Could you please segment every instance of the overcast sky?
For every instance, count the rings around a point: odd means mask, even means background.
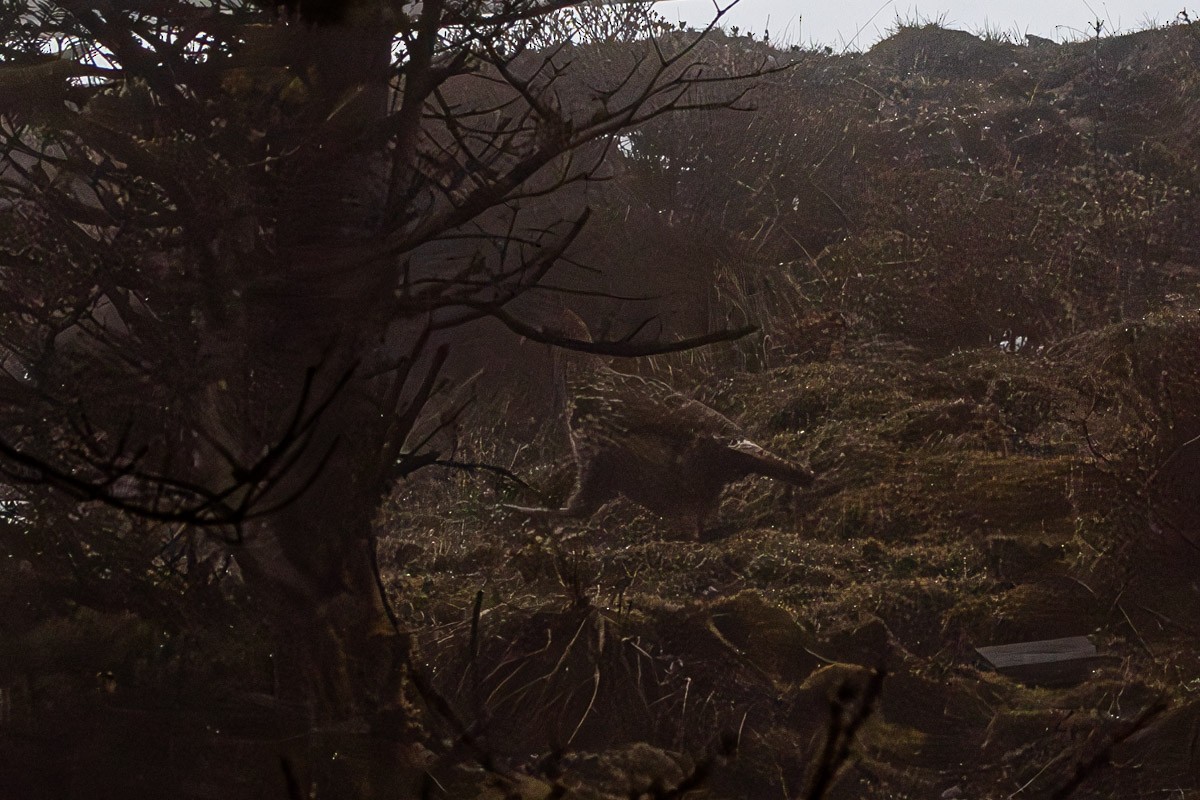
[[[773,40],[788,43],[830,45],[840,49],[853,41],[862,49],[881,39],[897,19],[942,19],[945,26],[976,32],[987,28],[1023,35],[1028,32],[1057,40],[1086,36],[1095,18],[1105,20],[1105,32],[1125,33],[1145,27],[1149,21],[1171,22],[1184,6],[1197,19],[1198,0],[998,0],[987,2],[980,0],[894,0],[743,0],[726,16],[726,25],[736,25],[760,35],[768,26]],[[699,27],[713,18],[713,0],[667,0],[658,4],[658,11],[672,21],[683,20]]]

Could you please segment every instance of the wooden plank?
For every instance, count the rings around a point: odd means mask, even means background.
[[[1057,639],[1025,642],[975,648],[985,665],[1002,674],[1024,682],[1038,684],[1066,683],[1081,680],[1104,660],[1098,655],[1096,646],[1084,635]]]
[[[977,648],[976,652],[997,669],[1009,666],[1067,660],[1084,657],[1093,657],[1098,653],[1095,646],[1085,635],[1056,639],[1026,642]]]

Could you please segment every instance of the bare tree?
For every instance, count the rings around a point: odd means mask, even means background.
[[[359,716],[397,703],[408,646],[394,624],[375,567],[372,518],[396,479],[441,457],[413,430],[442,379],[446,331],[488,316],[551,344],[622,355],[650,354],[663,345],[629,341],[582,343],[552,334],[514,310],[518,299],[544,286],[588,218],[578,186],[594,177],[619,133],[668,111],[736,106],[745,84],[705,67],[710,42],[647,23],[642,35],[583,42],[565,17],[579,0],[441,0],[267,5],[173,0],[88,4],[67,0],[7,14],[0,78],[1,201],[0,316],[0,462],[9,482],[39,485],[149,521],[203,530],[225,542],[249,588],[264,602],[283,641],[293,643],[294,688],[324,721]],[[651,19],[647,6],[624,10],[627,19]],[[732,330],[673,347],[740,335]]]

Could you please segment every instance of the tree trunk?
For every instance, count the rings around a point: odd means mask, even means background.
[[[291,421],[326,402],[285,477],[258,505],[282,507],[246,526],[244,543],[233,551],[246,581],[270,613],[281,642],[292,652],[279,662],[292,667],[284,682],[307,702],[321,724],[370,719],[379,710],[398,706],[407,645],[392,622],[375,567],[372,521],[386,487],[379,449],[389,410],[380,407],[360,374],[386,333],[397,268],[389,263],[342,264],[338,255],[378,235],[391,171],[387,152],[370,135],[387,112],[391,38],[366,9],[359,8],[355,19],[329,27],[290,25],[281,29],[295,74],[307,76],[307,106],[294,143],[281,143],[292,152],[280,181],[276,229],[276,261],[267,274],[256,275],[237,308],[218,321],[223,361],[209,413],[222,432],[222,447],[249,463],[284,436]]]

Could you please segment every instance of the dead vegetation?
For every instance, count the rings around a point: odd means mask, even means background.
[[[776,101],[751,116],[749,139],[719,138],[710,148],[674,127],[661,131],[613,192],[618,203],[667,202],[668,226],[723,240],[709,318],[751,318],[765,335],[703,354],[662,358],[643,366],[734,417],[771,449],[808,460],[822,478],[806,493],[751,479],[731,487],[721,508],[727,536],[711,544],[679,541],[668,523],[624,503],[583,525],[537,527],[491,509],[518,490],[505,482],[427,475],[402,488],[382,525],[411,558],[394,594],[421,634],[440,690],[497,752],[524,765],[555,754],[561,786],[582,796],[668,796],[724,732],[736,732],[737,755],[707,773],[695,797],[1118,797],[1194,792],[1196,591],[1197,349],[1196,175],[1181,153],[1196,153],[1176,91],[1197,79],[1194,31],[1183,27],[1041,50],[934,29],[904,29],[863,57],[799,57],[798,71],[768,90],[824,99],[826,106]],[[1027,686],[980,669],[975,646],[1083,634],[1091,637],[1104,657],[1088,679],[1073,686]],[[483,411],[472,442],[554,498],[570,489],[561,433],[528,440],[511,427],[502,436]],[[796,150],[762,150],[786,129],[803,139],[812,124],[828,159],[806,152],[807,174],[787,175]],[[665,200],[645,187],[668,180],[705,189]],[[1135,133],[1160,106],[1167,115],[1160,140]],[[1137,98],[1114,77],[1151,73]],[[672,170],[687,148],[687,163],[730,163],[730,168]],[[435,493],[437,509],[418,536],[416,522]],[[716,187],[733,174],[741,190]],[[427,600],[413,607],[413,582]]]
[[[1192,24],[1058,47],[1024,47],[933,27],[907,27],[862,56],[770,52],[798,65],[762,86],[754,114],[717,113],[691,132],[687,116],[643,127],[596,194],[596,224],[576,258],[629,281],[668,252],[663,307],[683,293],[698,300],[669,322],[681,328],[748,320],[762,327],[758,338],[639,364],[740,421],[765,447],[810,462],[821,480],[807,492],[752,478],[729,488],[721,511],[727,535],[710,542],[680,541],[667,522],[623,502],[584,524],[536,526],[497,507],[533,492],[561,500],[573,479],[563,433],[538,396],[510,388],[477,403],[457,434],[456,457],[513,471],[531,490],[491,473],[426,469],[401,483],[377,521],[381,574],[400,623],[415,638],[425,739],[347,754],[344,769],[392,769],[396,796],[554,798],[1023,798],[1187,796],[1200,791],[1197,772],[1200,577],[1200,372],[1199,125],[1200,41]],[[76,615],[72,624],[24,623],[0,667],[15,709],[84,706],[101,725],[132,710],[125,697],[205,682],[214,695],[254,687],[270,697],[268,657],[243,619],[235,637],[199,637],[153,663],[157,634],[123,618]],[[980,669],[975,646],[1088,634],[1106,658],[1083,683],[1030,687]],[[224,797],[265,797],[279,774],[234,758],[220,737],[173,761],[171,776],[233,763],[243,778],[220,787]],[[619,323],[656,304],[594,299],[584,271],[575,288],[596,320]],[[243,730],[255,756],[287,760],[289,751]],[[102,662],[72,660],[100,630],[109,647]],[[716,40],[736,60],[767,46],[732,36]],[[34,580],[11,557],[0,564],[4,587]],[[89,685],[100,670],[118,672],[117,701]],[[181,748],[196,734],[194,708],[178,711]],[[214,796],[212,779],[185,785],[178,796]],[[271,704],[277,732],[290,730],[289,709]],[[632,225],[644,234],[635,253],[623,244]]]

